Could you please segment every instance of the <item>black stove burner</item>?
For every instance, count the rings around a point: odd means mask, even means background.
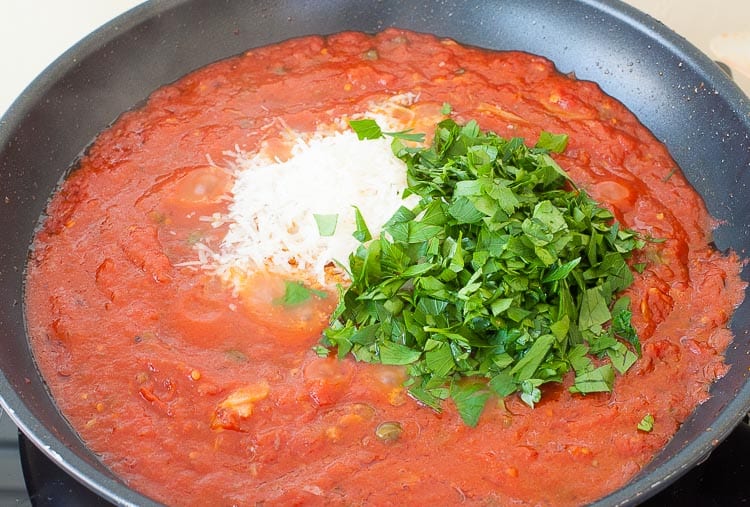
[[[750,505],[750,458],[750,426],[743,423],[719,446],[715,450],[708,459],[688,473],[670,487],[642,504],[646,507],[720,507],[744,505]],[[103,507],[111,505],[69,476],[19,433],[19,442],[22,467],[31,502],[36,507],[75,507],[80,506]]]
[[[78,507],[82,506],[99,507],[111,507],[111,503],[103,499],[71,477],[52,461],[28,440],[23,434],[19,431],[19,449],[22,468],[26,486],[32,505],[36,507]]]
[[[750,505],[750,432],[750,425],[742,422],[711,454],[708,459],[682,477],[671,486],[641,505],[649,507],[662,507],[666,506],[685,507],[724,507]]]

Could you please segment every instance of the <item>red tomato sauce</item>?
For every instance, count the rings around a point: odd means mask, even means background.
[[[560,74],[547,59],[516,52],[490,52],[411,32],[389,30],[374,36],[352,33],[302,38],[255,50],[203,68],[155,92],[143,107],[125,114],[99,136],[52,200],[30,257],[27,282],[27,316],[35,358],[59,407],[93,452],[128,485],[162,502],[175,505],[388,505],[509,504],[574,505],[592,501],[622,486],[660,450],[726,369],[722,354],[732,337],[726,323],[742,296],[738,258],[721,254],[710,246],[712,219],[665,149],[621,104],[604,94],[597,85]],[[569,134],[569,148],[556,158],[577,183],[614,212],[623,225],[664,241],[651,243],[632,260],[648,266],[628,291],[644,353],[627,375],[618,377],[613,392],[582,396],[569,393],[570,377],[563,385],[545,386],[542,401],[532,410],[515,396],[491,401],[476,428],[464,426],[450,402],[440,414],[414,403],[402,386],[406,374],[399,368],[320,358],[313,351],[336,298],[316,299],[289,314],[269,303],[278,292],[278,279],[259,276],[250,295],[236,294],[218,279],[193,266],[196,241],[217,245],[226,231],[200,218],[227,211],[224,195],[232,180],[221,168],[227,150],[255,151],[279,136],[274,119],[297,131],[312,131],[318,122],[365,111],[371,99],[409,92],[419,96],[411,111],[418,116],[435,115],[445,101],[451,104],[456,121],[477,120],[482,128],[534,143],[541,130]],[[639,431],[636,426],[647,412],[655,417],[652,432]]]

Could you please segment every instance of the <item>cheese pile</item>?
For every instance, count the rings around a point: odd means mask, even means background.
[[[406,166],[392,152],[389,139],[360,140],[352,130],[317,133],[296,139],[287,161],[274,160],[262,153],[251,155],[239,154],[235,162],[235,180],[227,216],[221,219],[230,225],[218,252],[211,252],[209,261],[216,273],[237,284],[241,283],[237,278],[261,269],[313,280],[326,286],[326,266],[337,263],[347,267],[349,254],[357,249],[359,242],[352,236],[355,231],[355,205],[359,210],[374,238],[382,226],[401,205],[412,206],[416,198],[403,201],[403,191],[406,186]],[[334,234],[322,236],[315,215],[335,216],[336,224]]]

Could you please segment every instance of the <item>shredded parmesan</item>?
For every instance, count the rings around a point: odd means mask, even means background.
[[[359,209],[372,235],[376,238],[382,226],[400,206],[414,204],[413,196],[406,202],[402,198],[406,183],[406,165],[393,155],[389,139],[359,140],[353,131],[338,132],[330,130],[297,137],[288,159],[281,161],[261,152],[250,155],[238,152],[234,163],[236,175],[227,216],[207,217],[215,225],[228,224],[228,231],[217,251],[212,251],[204,245],[198,245],[198,257],[220,276],[240,286],[243,277],[261,269],[317,281],[322,285],[327,285],[326,269],[338,264],[348,266],[348,257],[359,245],[353,234],[356,230],[354,205]],[[314,215],[337,215],[335,232],[329,236],[321,235]],[[346,273],[338,269],[338,275],[345,277]]]

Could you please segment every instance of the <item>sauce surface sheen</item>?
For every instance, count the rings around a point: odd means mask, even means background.
[[[153,93],[144,107],[127,113],[100,135],[53,198],[30,259],[27,283],[27,316],[35,358],[59,406],[89,447],[127,484],[156,499],[173,505],[322,504],[328,505],[479,504],[575,505],[592,501],[625,484],[659,451],[697,404],[706,399],[711,382],[726,372],[722,354],[732,337],[725,325],[742,296],[738,258],[722,255],[710,246],[712,220],[664,147],[624,107],[593,84],[562,75],[544,58],[516,52],[491,52],[424,35],[390,29],[374,36],[355,33],[297,39],[258,49],[199,70]],[[613,212],[623,225],[664,241],[652,242],[632,260],[647,265],[628,291],[644,354],[627,375],[618,377],[612,394],[570,395],[570,377],[560,386],[545,385],[543,400],[532,410],[515,396],[490,403],[476,428],[464,426],[450,402],[439,415],[407,397],[401,368],[319,358],[312,350],[335,303],[335,295],[289,309],[275,304],[283,285],[275,275],[253,274],[242,291],[196,266],[196,243],[217,247],[228,228],[204,219],[227,211],[231,172],[225,170],[230,150],[251,153],[271,147],[287,132],[312,132],[321,124],[367,112],[374,103],[407,92],[415,95],[413,103],[397,109],[401,122],[439,119],[442,103],[450,103],[456,121],[477,120],[482,129],[534,142],[542,130],[570,135],[567,151],[554,157],[578,185]],[[655,416],[651,433],[636,430],[646,413]]]

